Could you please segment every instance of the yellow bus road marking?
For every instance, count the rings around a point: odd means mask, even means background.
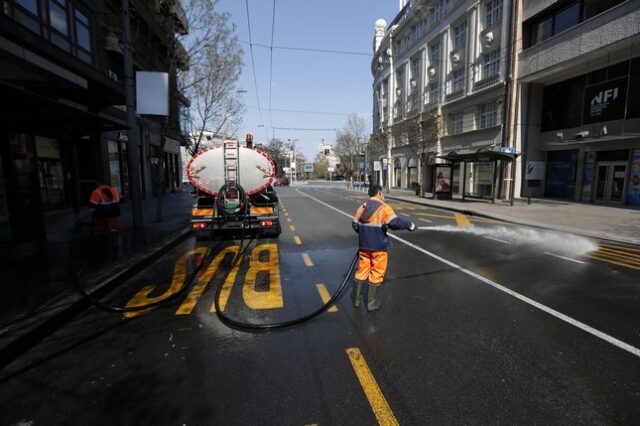
[[[289,226],[292,232],[295,232],[296,230],[295,226],[293,225],[291,225]]]
[[[294,236],[294,240],[297,245],[302,245],[302,241],[299,236],[295,235],[297,236]]]
[[[302,255],[305,265],[309,267],[313,267],[314,265],[310,257],[307,253],[302,253]]]
[[[466,226],[470,225],[470,223],[469,219],[466,215],[458,213],[454,213],[454,215],[456,222],[458,226]]]
[[[622,258],[626,258],[634,260],[640,260],[640,255],[633,253],[624,252],[624,251],[610,249],[601,247],[598,251],[600,253],[605,253],[609,254],[613,256],[617,256]]]
[[[618,249],[635,252],[639,252],[640,254],[640,249],[633,248],[624,246],[622,246],[607,244],[601,243],[603,244],[600,244],[601,247],[605,247]]]
[[[626,267],[631,269],[640,270],[640,267],[637,267],[633,266],[623,263],[604,258],[594,255],[587,255],[587,257],[616,265]]]
[[[504,222],[498,221],[500,220],[486,219],[470,218],[469,220],[472,222],[477,223],[496,224],[505,225],[503,226],[511,225],[510,223]]]
[[[429,213],[416,213],[417,215],[426,217],[430,217],[447,219],[451,220],[456,219],[452,216],[448,215],[435,214]]]
[[[324,284],[316,284],[316,287],[323,302],[325,304],[329,302],[331,298],[331,296],[326,287]],[[336,306],[335,305],[331,305],[327,310],[329,312],[337,312],[338,310]]]
[[[358,348],[348,348],[346,351],[349,358],[362,387],[369,402],[380,425],[399,425],[399,424],[378,385],[361,353]]]
[[[627,264],[640,266],[640,260],[636,259],[631,259],[621,256],[600,251],[598,252],[592,253],[593,255],[600,256],[600,257],[614,260],[626,263]]]

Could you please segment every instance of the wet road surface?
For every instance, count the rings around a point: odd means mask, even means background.
[[[127,315],[88,310],[0,372],[0,425],[24,421],[36,424],[472,424],[520,423],[565,424],[638,424],[640,414],[640,248],[517,226],[389,200],[396,213],[418,224],[420,231],[393,233],[390,265],[382,292],[383,309],[374,313],[354,309],[346,293],[332,310],[303,325],[281,331],[253,332],[227,327],[217,318],[213,304],[215,288],[224,280],[219,306],[229,318],[252,323],[269,323],[292,319],[315,310],[338,289],[358,245],[349,221],[365,194],[329,188],[292,187],[279,190],[283,227],[281,238],[253,240],[236,268],[230,269],[240,241],[216,242],[190,239],[128,282],[106,300],[109,304],[134,306],[161,299],[180,289],[197,264],[205,259],[196,281],[174,301],[155,309]]]

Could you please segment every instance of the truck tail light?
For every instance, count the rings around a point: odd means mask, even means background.
[[[207,227],[207,224],[205,223],[194,223],[193,225],[192,223],[192,228],[195,229],[203,229]]]
[[[273,224],[273,222],[269,220],[263,220],[265,221],[260,221],[260,226],[263,227],[272,226]]]

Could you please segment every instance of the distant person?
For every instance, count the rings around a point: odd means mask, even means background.
[[[96,220],[96,224],[99,229],[103,231],[117,231],[117,219],[121,213],[119,205],[120,201],[120,196],[117,190],[99,181],[96,184],[96,189],[91,193],[90,200],[90,205],[95,209],[94,216]]]
[[[354,280],[353,303],[354,307],[359,308],[364,282],[368,281],[367,311],[373,311],[381,308],[381,302],[378,296],[379,289],[384,280],[388,262],[388,252],[390,244],[387,234],[387,228],[394,230],[406,229],[412,231],[416,230],[416,225],[409,221],[397,217],[392,208],[385,203],[381,185],[372,185],[368,191],[370,198],[367,202],[359,207],[355,214],[352,224],[353,229],[359,234],[359,264]]]

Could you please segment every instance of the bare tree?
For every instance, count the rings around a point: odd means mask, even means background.
[[[368,133],[366,120],[355,113],[348,116],[345,126],[337,132],[335,153],[340,157],[341,167],[346,176],[352,177],[359,169],[358,165],[360,157],[362,153],[362,144],[366,143]]]
[[[318,153],[315,159],[314,169],[313,176],[314,179],[327,179],[329,176],[328,167],[329,165],[327,157],[322,153]]]
[[[288,145],[280,139],[276,138],[273,138],[267,142],[267,144],[263,145],[260,149],[269,155],[276,164],[277,168],[277,173],[278,177],[283,177],[283,167],[285,167],[287,155],[286,152],[288,149]]]
[[[424,196],[424,182],[426,178],[426,169],[427,151],[429,147],[435,145],[441,135],[441,117],[434,113],[429,116],[426,121],[422,121],[418,115],[414,120],[407,121],[406,130],[408,141],[407,145],[418,160],[420,167],[420,171],[418,175],[420,190],[419,196]]]

